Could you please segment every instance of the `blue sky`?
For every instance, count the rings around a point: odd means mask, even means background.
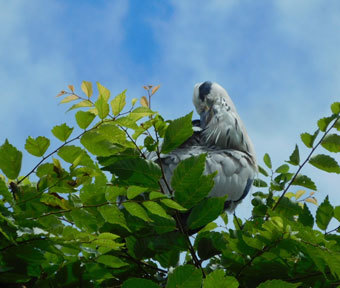
[[[24,150],[25,138],[45,135],[53,139],[50,130],[53,126],[73,120],[73,113],[65,114],[66,106],[60,105],[54,96],[69,84],[73,84],[79,89],[82,80],[99,81],[115,95],[127,88],[129,98],[144,96],[143,84],[161,84],[161,88],[153,101],[153,108],[169,119],[177,118],[194,109],[191,100],[194,83],[206,80],[216,81],[225,87],[234,101],[252,139],[260,162],[264,153],[269,152],[275,165],[279,165],[289,157],[302,132],[313,132],[317,119],[328,115],[330,103],[340,100],[340,16],[340,1],[292,0],[263,1],[237,0],[186,1],[126,0],[108,1],[0,0],[0,144],[6,138],[21,150]],[[319,189],[317,196],[320,202],[328,193],[334,204],[340,205],[339,176],[320,172],[309,166],[304,172],[313,174]],[[27,172],[37,160],[25,154],[23,172]],[[242,215],[249,211],[249,199],[238,209]],[[302,149],[302,158],[308,151]],[[53,140],[56,146],[59,140]]]

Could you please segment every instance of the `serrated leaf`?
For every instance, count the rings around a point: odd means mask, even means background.
[[[171,152],[171,151],[179,146],[193,134],[192,123],[192,117],[193,111],[185,116],[174,120],[170,123],[165,132],[164,141],[162,147],[161,152],[165,154]]]
[[[97,208],[105,220],[106,221],[112,224],[116,224],[121,226],[127,230],[130,231],[130,230],[127,226],[126,220],[123,213],[120,210],[117,206],[111,205],[105,205],[107,206],[102,206]]]
[[[146,96],[142,96],[140,100],[141,105],[144,107],[149,107],[149,104],[147,99]]]
[[[318,227],[322,230],[326,230],[329,223],[332,218],[334,213],[332,205],[329,203],[328,196],[326,196],[325,200],[321,203],[317,210],[316,215],[316,223]]]
[[[96,116],[96,115],[90,112],[78,111],[75,115],[76,120],[78,125],[81,129],[86,129],[92,122]]]
[[[298,145],[296,145],[294,150],[289,159],[289,161],[286,161],[289,163],[296,166],[299,165],[300,161],[299,150]]]
[[[194,288],[201,287],[202,278],[202,274],[200,270],[196,269],[193,265],[183,265],[185,266],[180,266],[176,268],[172,274],[169,274],[168,282],[167,283],[166,288]]]
[[[268,153],[266,153],[263,158],[263,160],[266,166],[271,169],[272,167],[271,159]]]
[[[300,136],[302,141],[308,148],[312,148],[313,146],[313,144],[319,132],[319,128],[317,131],[316,129],[316,132],[312,135],[308,133],[302,133]]]
[[[160,192],[153,191],[149,193],[149,199],[152,200],[158,199],[167,198],[167,196]]]
[[[174,201],[170,199],[162,199],[159,201],[168,207],[179,211],[186,211],[187,209],[181,206],[181,205]]]
[[[255,187],[266,187],[268,186],[266,182],[258,178],[256,179],[254,179],[253,184]]]
[[[51,131],[55,137],[59,139],[59,140],[64,142],[67,141],[67,140],[71,134],[74,128],[72,126],[72,128],[66,125],[66,123],[63,123],[63,124],[55,126]]]
[[[36,138],[35,139],[29,136],[26,140],[25,147],[26,150],[31,154],[35,156],[39,157],[43,156],[46,151],[50,145],[50,141],[48,138],[41,136],[40,136]]]
[[[97,108],[99,118],[101,119],[105,119],[109,113],[109,106],[104,97],[100,97],[95,103],[95,107]]]
[[[81,88],[82,90],[89,99],[92,95],[93,94],[92,83],[88,81],[83,81],[81,85]]]
[[[100,263],[112,268],[118,268],[129,265],[129,264],[123,261],[119,258],[111,255],[100,255],[96,260],[96,262]]]
[[[340,102],[335,102],[331,104],[331,111],[335,114],[336,114],[340,113]]]
[[[108,101],[110,97],[110,90],[105,87],[98,82],[96,82],[98,91],[99,91],[99,97],[101,97],[106,101],[104,102],[108,102]]]
[[[307,205],[305,204],[303,208],[301,213],[299,215],[299,222],[303,224],[304,226],[308,226],[312,228],[314,224],[314,218],[309,209]]]
[[[295,199],[297,200],[307,192],[304,190],[298,190],[295,194]]]
[[[340,206],[336,206],[334,209],[334,216],[340,223]]]
[[[267,280],[267,281],[260,284],[257,288],[295,288],[300,287],[301,283],[291,283],[281,280]]]
[[[333,115],[329,117],[325,117],[318,120],[317,124],[319,128],[322,132],[325,132],[330,122],[334,119],[335,119],[335,116]]]
[[[116,116],[122,111],[126,104],[126,91],[128,90],[124,90],[124,91],[116,96],[111,102],[111,106],[113,114]]]
[[[258,169],[260,173],[267,177],[269,176],[269,175],[265,169],[259,165],[258,164]]]
[[[16,179],[20,173],[22,160],[22,153],[9,143],[7,139],[6,139],[3,145],[0,146],[0,168],[6,176],[10,179]]]
[[[133,216],[137,217],[147,222],[152,222],[152,221],[147,214],[143,207],[137,203],[133,202],[124,202],[123,205],[126,210]]]
[[[336,134],[329,134],[328,136],[327,134],[321,143],[321,144],[324,148],[331,152],[340,152],[340,136]]]
[[[157,288],[161,287],[159,286],[153,282],[153,281],[141,278],[130,278],[124,282],[122,286],[122,288],[137,288],[135,287],[142,288]]]
[[[340,168],[335,159],[330,156],[322,154],[318,154],[318,155],[313,156],[309,161],[310,164],[319,169],[322,170],[326,171],[327,172],[340,174]]]
[[[193,208],[191,212],[187,221],[189,228],[192,229],[202,227],[214,220],[222,213],[224,208],[224,204],[226,200],[226,197],[212,197],[214,198],[210,198],[204,199],[197,205]]]
[[[309,177],[304,175],[298,174],[292,183],[292,185],[296,185],[308,188],[312,190],[317,190],[317,188],[315,184]]]
[[[143,118],[143,117],[150,116],[156,113],[147,107],[138,107],[132,111],[128,116],[131,120],[135,122]]]
[[[80,98],[76,95],[72,94],[72,95],[67,96],[62,100],[61,100],[60,104],[67,103],[78,99]]]
[[[206,288],[227,288],[225,287],[232,288],[239,288],[239,284],[235,277],[229,276],[225,276],[225,272],[221,269],[217,269],[211,273],[205,278],[203,283],[204,283],[203,287]]]
[[[151,213],[157,215],[164,218],[171,219],[172,219],[160,205],[155,202],[151,201],[145,201],[141,204]]]
[[[289,172],[289,166],[286,164],[284,164],[280,166],[274,171],[277,173],[282,173],[284,174]]]
[[[87,100],[84,100],[80,102],[76,104],[75,104],[68,109],[67,112],[69,112],[70,111],[78,108],[91,107],[93,106],[93,103],[91,101]]]
[[[132,185],[133,186],[129,186],[127,190],[127,195],[128,199],[132,199],[148,190],[148,188],[136,186]]]
[[[186,208],[190,208],[201,200],[208,195],[213,186],[213,182],[212,177],[202,176],[204,170],[205,164],[206,154],[202,154],[200,155],[191,157],[180,162],[174,171],[171,181],[171,185],[175,192],[175,200],[180,204]]]

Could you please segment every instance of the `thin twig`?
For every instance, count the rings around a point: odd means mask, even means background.
[[[339,229],[340,228],[340,224],[339,226],[329,231],[325,232],[325,235],[327,235]]]
[[[324,134],[316,145],[314,146],[309,154],[305,160],[299,167],[297,171],[294,175],[293,177],[280,197],[271,210],[274,211],[284,196],[285,195],[292,184],[303,167],[309,160],[312,155],[316,149],[322,142],[325,137],[329,132],[335,125],[340,118],[340,116],[338,116],[330,127],[326,130]]]

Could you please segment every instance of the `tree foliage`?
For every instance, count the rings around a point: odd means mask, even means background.
[[[54,151],[49,150],[51,140],[43,136],[27,138],[25,148],[27,152],[37,157],[37,163],[29,173],[21,175],[22,153],[6,140],[0,147],[0,168],[3,174],[0,178],[0,282],[2,287],[186,287],[333,287],[340,283],[340,229],[328,229],[330,221],[340,221],[340,206],[333,207],[327,196],[313,214],[308,206],[318,205],[314,195],[318,183],[302,172],[307,163],[328,173],[340,173],[340,165],[331,155],[340,151],[340,102],[332,103],[330,115],[317,121],[317,131],[301,134],[301,139],[308,152],[306,159],[301,159],[298,144],[285,163],[278,167],[273,167],[270,155],[264,154],[263,162],[267,168],[259,167],[260,176],[254,183],[252,215],[249,219],[242,219],[223,213],[224,198],[206,198],[213,185],[213,175],[202,175],[205,156],[194,157],[181,162],[175,170],[171,185],[174,189],[169,196],[165,194],[160,184],[166,180],[161,166],[147,159],[148,153],[169,153],[192,135],[191,121],[192,113],[172,121],[165,121],[157,112],[150,110],[150,101],[160,86],[144,86],[148,97],[142,96],[140,107],[135,107],[137,99],[132,99],[131,106],[127,105],[126,90],[112,98],[108,89],[97,82],[98,94],[96,100],[92,83],[84,81],[81,86],[84,96],[77,95],[73,86],[69,85],[69,91],[63,91],[57,96],[63,96],[61,103],[76,102],[68,110],[79,110],[74,114],[78,128],[70,127],[65,123],[52,129],[52,133],[62,144]],[[196,237],[189,237],[187,229],[197,229]],[[225,225],[219,225],[214,222],[220,215]],[[187,226],[180,220],[187,214]],[[317,155],[316,148],[326,149]]]

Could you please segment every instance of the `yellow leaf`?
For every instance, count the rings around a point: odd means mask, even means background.
[[[96,115],[98,115],[98,111],[97,108],[94,107],[94,108],[89,109],[88,112],[90,112]]]
[[[133,98],[132,101],[132,105],[133,107],[136,103],[138,99],[137,98]]]
[[[82,90],[89,99],[92,95],[93,94],[92,83],[88,81],[83,81],[81,85],[81,88]]]
[[[67,103],[78,99],[80,98],[76,95],[72,94],[73,95],[70,95],[64,98],[60,103]]]
[[[74,86],[72,85],[68,85],[68,87],[74,94]]]
[[[146,97],[147,96],[142,96],[140,100],[141,105],[144,107],[149,107],[148,101]]]
[[[305,198],[305,202],[307,202],[317,205],[318,203],[317,204],[317,199],[314,197],[310,197],[306,199]]]
[[[158,85],[154,87],[153,88],[151,92],[151,95],[155,94],[158,90],[160,87],[160,85]]]
[[[55,97],[59,97],[65,94],[67,94],[67,92],[63,90]]]
[[[142,87],[146,90],[148,90],[150,89],[146,86],[144,86]]]
[[[305,194],[307,192],[304,190],[299,190],[295,193],[295,197],[297,201],[301,196]]]

